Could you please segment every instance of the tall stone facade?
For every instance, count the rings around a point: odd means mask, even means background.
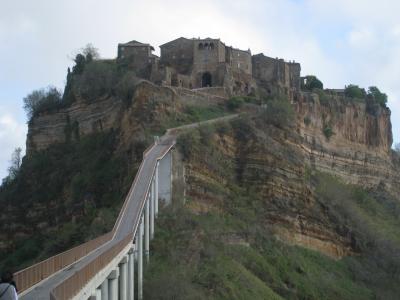
[[[288,93],[291,91],[300,89],[300,64],[285,61],[281,59],[274,59],[260,54],[252,56],[250,49],[242,50],[227,46],[219,39],[208,38],[204,39],[189,39],[181,37],[160,46],[160,58],[151,53],[155,49],[150,45],[133,41],[118,45],[118,59],[132,67],[139,76],[160,85],[168,85],[192,89],[216,87],[222,87],[231,95],[254,95],[259,85],[268,91],[270,86],[278,86]]]

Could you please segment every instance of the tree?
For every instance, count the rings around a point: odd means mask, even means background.
[[[263,119],[267,124],[271,124],[280,128],[284,128],[293,124],[295,115],[293,108],[291,104],[287,98],[282,98],[280,99],[273,99],[267,103],[267,109],[263,113]]]
[[[99,53],[98,48],[94,47],[93,44],[89,43],[85,46],[85,47],[81,49],[81,53],[85,56],[87,62],[89,62],[93,60],[98,60],[100,57]]]
[[[29,94],[23,99],[24,105],[23,107],[27,114],[30,119],[34,116],[36,116],[40,113],[47,111],[51,111],[60,107],[62,103],[62,94],[55,86],[50,86],[44,89],[35,90]]]
[[[12,180],[16,178],[20,169],[22,161],[22,157],[21,152],[22,154],[22,150],[19,146],[18,148],[16,148],[12,154],[10,162],[10,168],[9,166],[8,171],[9,175],[8,176],[10,180]]]
[[[364,88],[361,88],[357,85],[349,84],[351,85],[346,86],[345,89],[345,96],[350,98],[354,98],[363,99],[367,96],[366,92]]]
[[[380,104],[383,107],[385,107],[387,102],[388,98],[386,94],[381,92],[376,86],[370,86],[368,90],[368,96],[374,99],[376,103]]]
[[[311,91],[314,89],[323,89],[323,84],[316,76],[312,75],[309,75],[305,77],[303,82],[302,83],[302,88],[305,90]]]

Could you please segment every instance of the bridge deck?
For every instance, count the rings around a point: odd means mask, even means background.
[[[129,201],[125,210],[122,215],[120,223],[112,240],[106,243],[83,258],[79,261],[64,269],[38,284],[32,289],[20,297],[20,299],[25,300],[36,299],[34,300],[50,299],[50,291],[56,287],[61,282],[68,278],[102,253],[106,251],[122,239],[132,231],[134,225],[138,224],[138,220],[141,209],[142,199],[146,196],[147,190],[151,182],[157,159],[170,149],[174,142],[174,137],[166,137],[163,141],[151,148],[143,159],[143,163],[142,167],[136,175],[137,181],[131,192]]]

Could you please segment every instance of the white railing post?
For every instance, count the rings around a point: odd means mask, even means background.
[[[134,248],[132,247],[128,253],[128,279],[127,279],[128,295],[127,293],[128,300],[134,300],[134,269],[135,259]]]
[[[149,202],[149,198],[146,199],[145,208],[145,223],[144,227],[145,233],[145,251],[146,261],[148,264],[149,260],[149,221],[149,208],[150,204]]]
[[[117,267],[116,269],[112,271],[108,277],[109,285],[108,289],[109,289],[108,299],[111,300],[118,300],[118,284],[119,270]]]
[[[128,256],[124,256],[119,265],[120,274],[119,279],[119,300],[127,300],[127,270]]]
[[[138,299],[141,300],[143,299],[143,238],[144,228],[143,230],[144,224],[143,215],[142,215],[137,239],[138,241]]]
[[[154,196],[154,181],[152,178],[152,182],[150,188],[149,197],[148,201],[150,202],[150,239],[152,240],[154,237],[154,218],[155,210],[154,203],[155,205]]]
[[[157,161],[155,173],[155,215],[157,218],[158,214],[158,206],[159,202],[158,187],[159,177],[158,179],[159,171],[159,161]]]

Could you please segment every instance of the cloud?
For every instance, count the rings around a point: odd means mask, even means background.
[[[389,95],[395,141],[400,142],[400,86],[397,81],[400,76],[400,20],[398,16],[400,2],[393,0],[370,1],[360,0],[246,0],[204,0],[200,2],[189,2],[182,0],[155,0],[149,1],[129,0],[43,1],[20,0],[3,2],[0,14],[0,66],[0,104],[4,106],[0,111],[1,123],[0,132],[2,149],[0,159],[0,172],[5,169],[14,147],[25,145],[25,134],[24,113],[21,108],[23,96],[36,89],[50,85],[63,86],[67,67],[72,64],[69,56],[88,43],[93,43],[104,57],[115,57],[118,43],[134,39],[150,43],[156,47],[178,37],[218,37],[227,44],[244,49],[251,48],[253,53],[263,52],[267,55],[301,62],[303,75],[314,74],[321,78],[326,87],[340,88],[349,83],[354,83],[365,87],[376,85]]]

